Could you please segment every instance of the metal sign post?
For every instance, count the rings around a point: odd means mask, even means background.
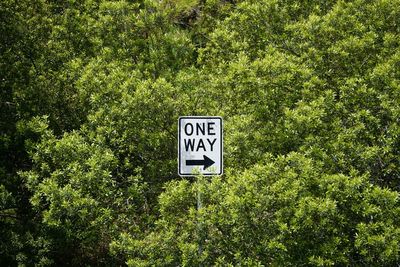
[[[200,262],[201,260],[201,259],[203,251],[203,246],[202,227],[202,222],[201,218],[199,221],[200,214],[200,211],[202,207],[202,201],[201,197],[202,185],[203,185],[202,180],[205,178],[201,176],[198,176],[197,179],[197,187],[198,185],[197,192],[197,209],[198,223],[197,227],[199,240],[198,238],[198,251]],[[198,265],[201,266],[201,264]]]

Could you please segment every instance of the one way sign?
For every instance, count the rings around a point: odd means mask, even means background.
[[[186,116],[184,117],[180,117],[178,123],[178,133],[179,137],[178,144],[178,174],[181,176],[189,176],[202,174],[205,175],[221,175],[223,171],[223,138],[223,129],[222,118],[214,116],[209,117],[201,116]]]

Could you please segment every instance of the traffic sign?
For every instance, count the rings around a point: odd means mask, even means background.
[[[178,174],[181,176],[206,175],[221,175],[223,172],[223,125],[221,117],[213,116],[184,116],[179,118],[178,123]]]

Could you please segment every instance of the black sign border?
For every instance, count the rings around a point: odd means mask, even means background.
[[[180,116],[178,119],[178,175],[181,176],[185,177],[190,176],[219,176],[223,174],[223,120],[221,116]],[[180,172],[181,168],[181,157],[180,153],[181,149],[181,135],[180,131],[181,127],[181,120],[184,119],[219,119],[220,121],[220,135],[221,139],[220,146],[220,152],[221,164],[220,173],[210,174],[202,174],[182,173]]]

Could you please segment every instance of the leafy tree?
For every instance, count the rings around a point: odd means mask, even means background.
[[[310,1],[254,0],[232,1],[219,0],[107,1],[19,1],[5,0],[0,3],[0,32],[3,37],[0,47],[0,235],[0,265],[180,265],[351,265],[392,266],[399,262],[399,133],[399,45],[400,5],[398,0]],[[225,176],[209,180],[201,177],[197,182],[176,178],[176,148],[177,118],[182,115],[221,115],[224,119]],[[200,189],[205,203],[198,212],[195,208],[195,196]]]
[[[160,218],[156,223],[155,230],[142,240],[136,240],[126,234],[122,234],[119,241],[112,244],[115,250],[122,250],[129,255],[128,265],[134,266],[171,265],[260,265],[278,265],[297,266],[301,265],[324,266],[329,265],[394,266],[399,259],[400,230],[399,225],[399,193],[369,183],[368,178],[354,173],[350,176],[339,174],[327,174],[323,172],[323,163],[314,161],[294,152],[285,157],[265,157],[263,162],[243,172],[229,170],[225,179],[215,178],[191,184],[187,181],[174,181],[167,184],[165,192],[160,195]],[[196,212],[195,199],[197,189],[203,192],[203,207]],[[198,251],[199,242],[202,246],[202,255]]]

